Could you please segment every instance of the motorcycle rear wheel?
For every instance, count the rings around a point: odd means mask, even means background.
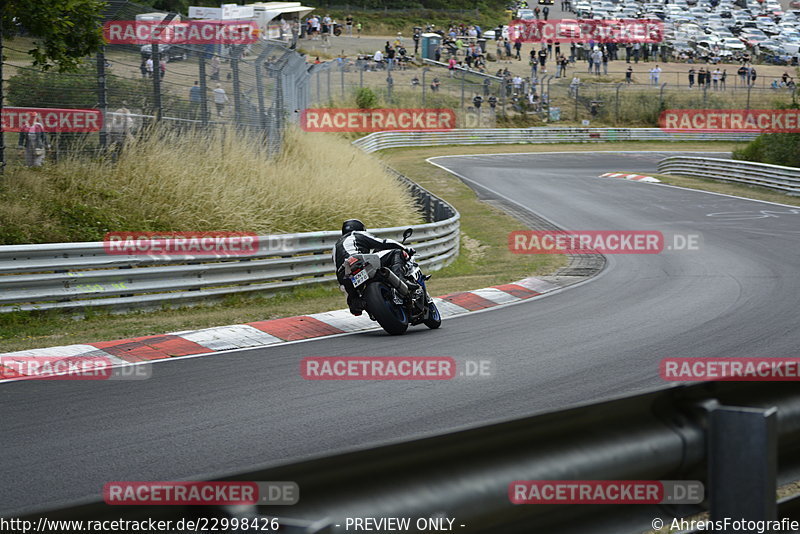
[[[377,321],[385,331],[391,335],[399,335],[405,333],[409,325],[407,315],[402,306],[394,303],[392,288],[382,282],[373,282],[366,287],[364,294],[367,310]]]

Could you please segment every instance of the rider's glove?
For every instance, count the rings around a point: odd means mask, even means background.
[[[413,257],[416,253],[415,249],[408,247],[407,246],[406,251],[409,256],[409,257]]]

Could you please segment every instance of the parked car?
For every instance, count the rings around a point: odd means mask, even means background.
[[[172,61],[182,61],[188,59],[188,53],[186,48],[167,44],[158,44],[158,51],[161,58],[169,62]],[[143,59],[149,59],[152,54],[152,44],[148,44],[141,46],[140,53]]]

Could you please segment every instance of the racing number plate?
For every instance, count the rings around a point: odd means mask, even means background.
[[[354,287],[357,287],[365,282],[370,278],[366,270],[362,270],[351,277],[352,282]]]

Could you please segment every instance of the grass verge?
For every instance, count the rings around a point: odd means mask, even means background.
[[[505,246],[508,232],[522,228],[521,224],[506,214],[478,200],[473,191],[452,175],[425,162],[426,158],[443,155],[458,155],[567,151],[586,152],[633,150],[729,151],[736,147],[731,143],[653,143],[631,142],[608,144],[458,146],[391,150],[382,153],[381,158],[431,191],[452,203],[461,213],[462,232],[461,255],[453,264],[435,273],[430,283],[431,293],[437,295],[514,281],[525,276],[550,273],[564,263],[564,256],[538,255],[512,255]],[[326,311],[344,307],[344,297],[332,284],[311,288],[303,288],[273,296],[232,296],[217,304],[203,307],[113,315],[97,311],[77,320],[57,313],[22,313],[0,315],[0,351],[5,351],[115,339],[232,324]],[[800,204],[800,199],[751,187],[683,177],[663,176],[664,183],[789,204]]]
[[[308,134],[293,130],[288,131],[283,152],[271,159],[258,139],[231,129],[208,132],[185,132],[163,131],[145,132],[128,142],[119,159],[73,156],[37,169],[13,165],[0,179],[0,244],[100,241],[108,231],[217,231],[254,232],[260,235],[338,229],[342,221],[357,212],[367,224],[376,227],[418,223],[421,219],[407,190],[383,170],[381,164],[340,137],[328,134]]]

